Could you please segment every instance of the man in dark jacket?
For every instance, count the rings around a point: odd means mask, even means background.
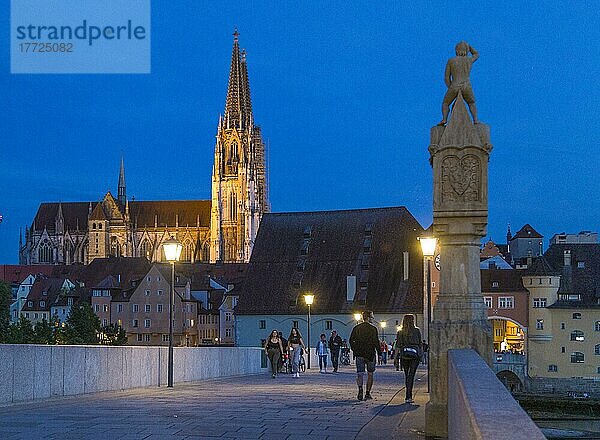
[[[358,400],[363,400],[363,376],[366,369],[368,375],[366,389],[364,396],[364,400],[370,400],[372,397],[370,392],[373,384],[373,375],[375,368],[376,357],[381,351],[377,328],[371,324],[374,318],[372,311],[365,310],[362,314],[363,322],[355,326],[352,331],[349,340],[350,346],[354,353],[357,371]]]
[[[332,363],[333,367],[333,372],[337,372],[338,368],[340,349],[342,345],[342,338],[337,334],[336,330],[333,330],[330,337],[329,342],[329,348],[331,352]]]

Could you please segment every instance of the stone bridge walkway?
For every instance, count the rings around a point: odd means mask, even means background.
[[[320,374],[314,369],[297,379],[283,373],[275,379],[265,374],[175,385],[173,389],[153,388],[103,393],[24,404],[0,408],[0,439],[205,439],[311,439],[376,439],[380,438],[423,439],[424,407],[428,397],[426,393],[426,370],[421,370],[417,373],[415,405],[404,404],[404,374],[396,372],[392,364],[377,368],[372,401],[357,402],[354,367],[348,367],[335,374]]]

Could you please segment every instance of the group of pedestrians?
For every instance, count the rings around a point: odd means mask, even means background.
[[[371,392],[373,385],[374,375],[377,359],[382,357],[389,351],[386,341],[379,340],[377,328],[372,324],[374,317],[372,310],[362,312],[363,322],[358,324],[353,328],[349,340],[350,348],[354,354],[357,374],[356,379],[358,389],[357,400],[372,400]],[[402,369],[405,375],[406,403],[413,403],[413,389],[415,376],[419,363],[425,360],[424,354],[427,350],[427,345],[421,338],[421,332],[415,325],[415,318],[413,314],[404,315],[401,329],[397,334],[394,347],[396,370]],[[298,328],[293,327],[287,340],[283,338],[281,332],[273,330],[266,341],[264,347],[271,365],[272,378],[276,378],[279,368],[281,356],[285,353],[292,352],[291,358],[293,378],[299,377],[299,368],[301,353],[307,349]],[[334,372],[338,371],[340,352],[344,346],[344,342],[334,329],[328,341],[325,334],[321,334],[314,353],[318,356],[320,372],[326,374],[328,357],[331,353],[331,362]],[[366,385],[364,379],[365,372],[367,374]],[[383,362],[388,363],[386,358]]]
[[[293,327],[287,340],[282,337],[282,333],[274,329],[266,341],[264,346],[271,368],[272,377],[275,378],[278,373],[282,356],[291,351],[291,361],[293,377],[299,377],[299,373],[300,359],[303,352],[307,351],[305,343],[299,330]],[[315,353],[319,360],[320,373],[327,373],[327,368],[329,355],[331,355],[331,363],[334,373],[338,371],[339,365],[340,353],[344,345],[342,338],[333,330],[328,341],[325,334],[320,334],[320,339],[315,349]]]

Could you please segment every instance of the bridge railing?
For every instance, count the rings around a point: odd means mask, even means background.
[[[486,439],[541,440],[545,439],[543,434],[497,378],[494,373],[485,362],[474,350],[464,349],[448,350],[448,439]]]
[[[0,405],[63,396],[155,386],[167,386],[168,348],[155,346],[88,346],[36,345],[0,345]],[[179,383],[213,378],[260,373],[261,369],[261,349],[252,347],[175,347],[174,352],[174,382]]]

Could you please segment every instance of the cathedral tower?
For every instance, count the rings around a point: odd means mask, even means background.
[[[126,203],[126,188],[125,179],[124,164],[124,160],[122,156],[121,160],[119,176],[118,183],[118,200],[124,210]]]
[[[236,29],[234,37],[225,112],[218,122],[212,180],[211,239],[211,261],[243,262],[249,260],[261,217],[269,209],[265,165],[265,149],[261,136],[260,127],[254,125],[245,52],[239,50],[238,33]]]

